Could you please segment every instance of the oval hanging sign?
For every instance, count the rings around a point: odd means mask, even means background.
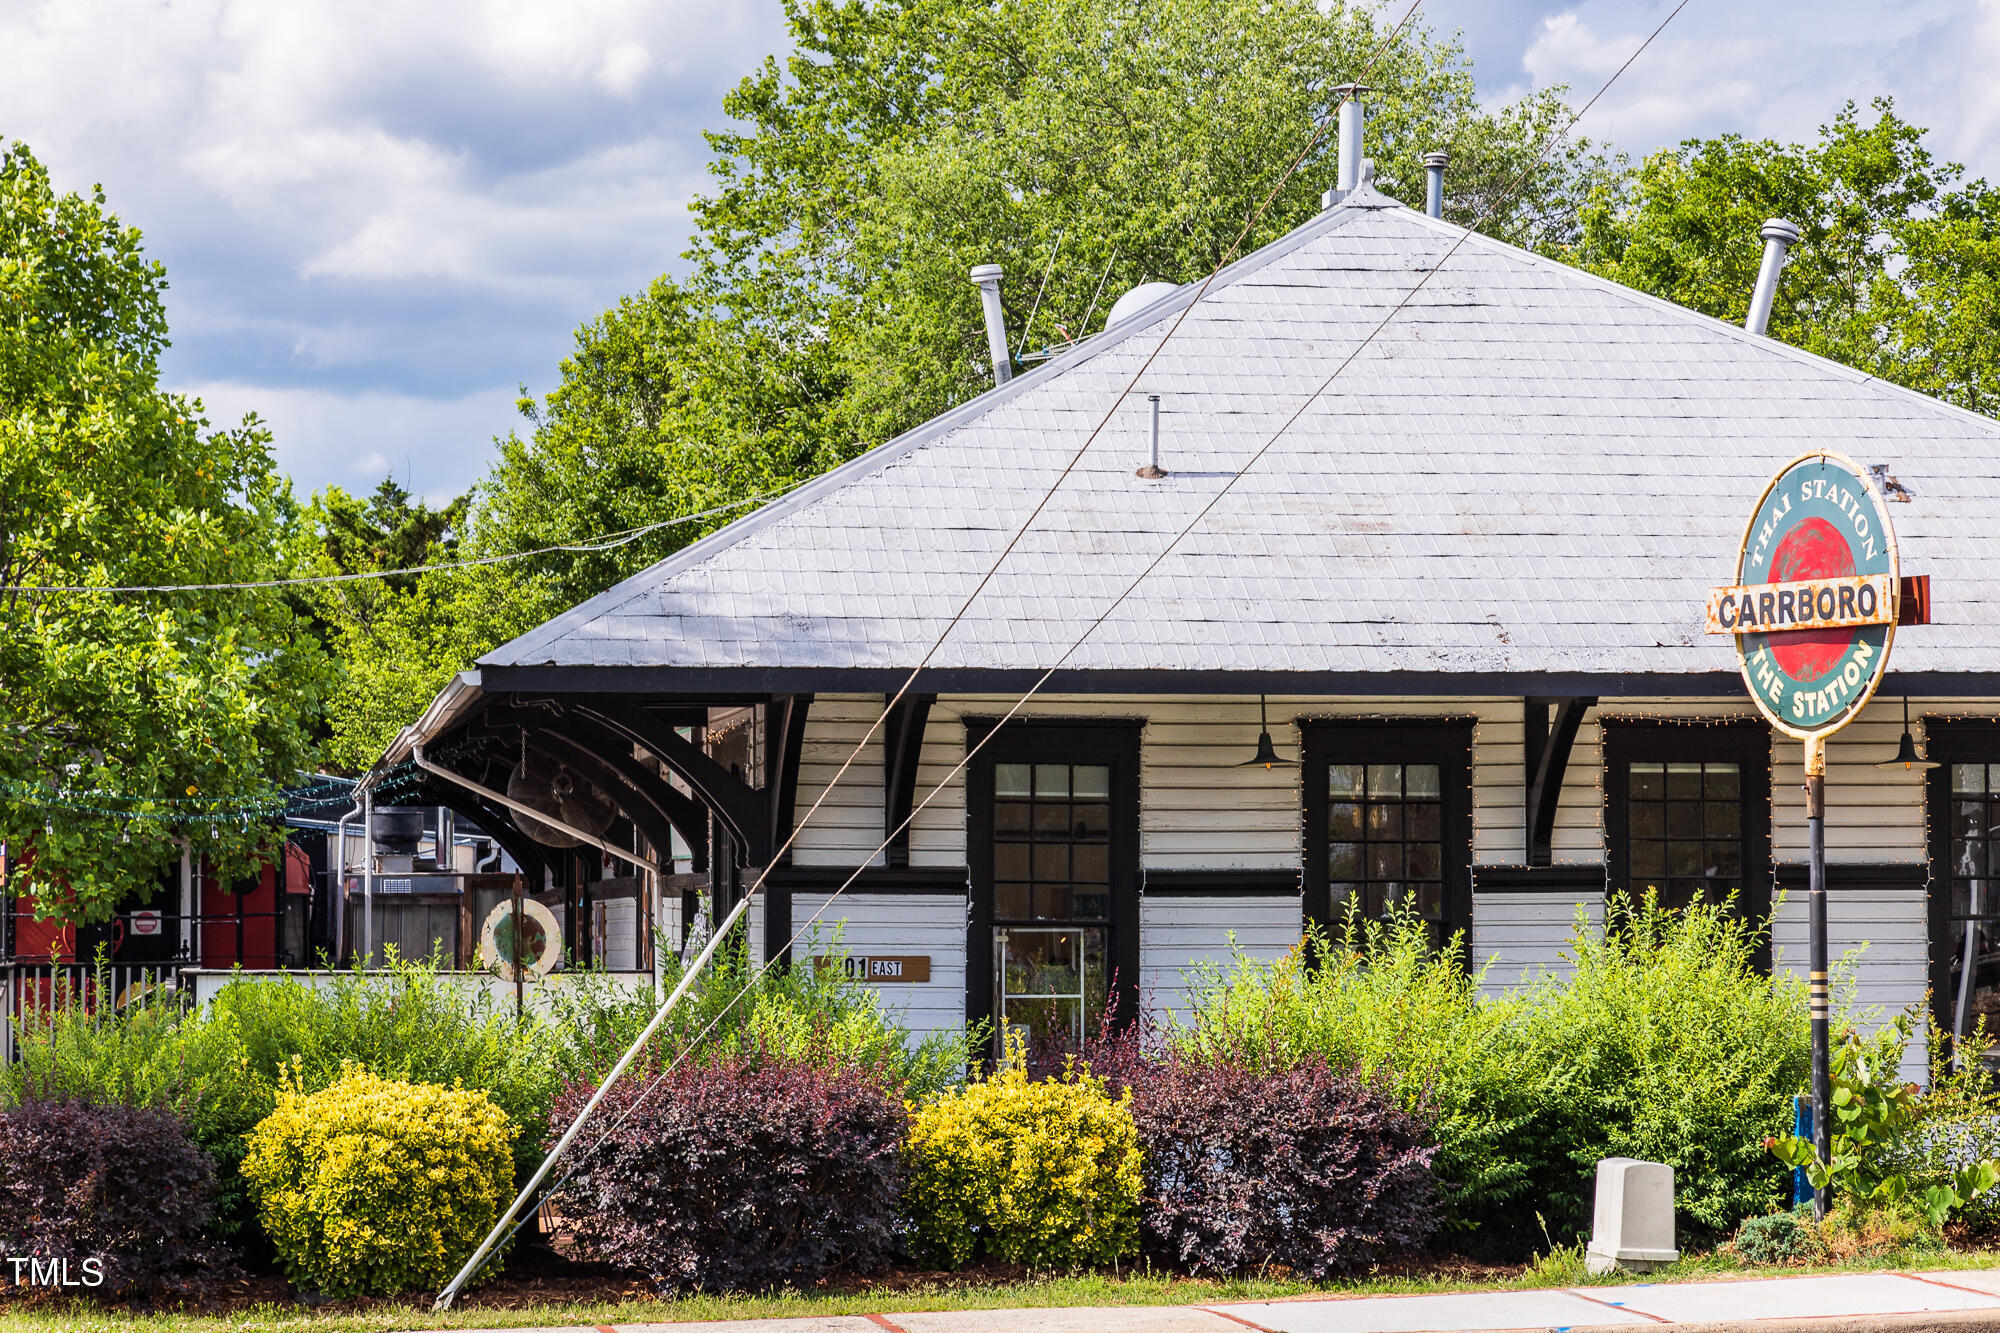
[[[1850,721],[1869,700],[1884,675],[1897,621],[1899,578],[1898,553],[1892,525],[1875,484],[1851,461],[1833,452],[1804,455],[1781,469],[1757,502],[1741,543],[1735,585],[1710,592],[1706,630],[1734,635],[1741,670],[1753,700],[1774,727],[1797,738],[1824,737]]]

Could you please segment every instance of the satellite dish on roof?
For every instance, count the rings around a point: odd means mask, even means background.
[[[1178,290],[1178,285],[1165,282],[1151,282],[1136,286],[1119,297],[1108,313],[1105,328],[1110,329],[1166,296]]]

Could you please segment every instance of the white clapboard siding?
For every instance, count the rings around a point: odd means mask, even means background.
[[[1144,1003],[1154,1014],[1186,1013],[1189,972],[1203,962],[1226,963],[1237,953],[1263,961],[1277,960],[1298,943],[1302,932],[1302,905],[1296,896],[1229,896],[1207,897],[1155,895],[1140,898],[1140,988]]]
[[[1873,890],[1836,888],[1828,892],[1829,957],[1838,969],[1846,955],[1856,977],[1853,1001],[1858,1017],[1872,1009],[1877,1022],[1890,1020],[1900,1013],[1912,1010],[1921,1031],[1928,984],[1928,931],[1926,893],[1922,890]],[[1803,889],[1788,894],[1776,907],[1772,928],[1774,965],[1804,978],[1808,971],[1808,896]],[[1923,1080],[1927,1072],[1921,1040],[1913,1042],[1904,1062],[1904,1077]]]
[[[800,759],[795,811],[797,834],[793,847],[794,865],[853,867],[864,863],[882,864],[875,850],[883,841],[884,743],[880,727],[856,755],[856,747],[881,715],[886,700],[880,695],[819,695],[810,705]],[[854,762],[834,781],[851,756]]]
[[[1602,892],[1580,896],[1569,892],[1475,893],[1472,938],[1472,965],[1485,968],[1482,990],[1489,994],[1501,994],[1537,974],[1568,975],[1572,968],[1565,952],[1581,909],[1592,931],[1602,930],[1604,901]]]
[[[1256,697],[1156,696],[1051,696],[1035,698],[1021,713],[1030,717],[1142,717],[1141,827],[1143,864],[1150,869],[1288,869],[1298,866],[1301,853],[1301,770],[1239,767],[1255,750],[1260,715]],[[1480,863],[1512,863],[1522,858],[1521,703],[1518,699],[1343,699],[1272,696],[1269,705],[1271,731],[1282,756],[1297,756],[1299,718],[1468,716],[1474,718],[1474,854]],[[1000,715],[1017,701],[1013,696],[944,697],[932,710],[919,771],[918,799],[936,787],[964,755],[963,717]],[[960,773],[913,822],[911,860],[916,865],[964,865],[964,787]]]
[[[1830,862],[1842,864],[1915,863],[1926,859],[1924,787],[1921,771],[1879,770],[1872,765],[1893,756],[1901,733],[1901,699],[1876,698],[1828,743],[1826,852]],[[1566,771],[1554,839],[1556,860],[1597,860],[1603,856],[1604,822],[1600,718],[1746,717],[1756,715],[1747,701],[1609,698],[1587,713]],[[1801,743],[1780,735],[1773,744],[1771,769],[1773,854],[1780,863],[1801,863],[1807,858]],[[1956,702],[1952,712],[1993,712],[1992,701]],[[1920,719],[1929,701],[1912,698],[1912,715]]]
[[[874,983],[886,1010],[917,1037],[964,1028],[966,999],[966,899],[959,895],[873,894],[848,892],[828,907],[829,895],[795,894],[792,906],[795,931],[825,908],[818,924],[807,929],[794,954],[801,958],[840,950],[851,956],[872,954],[929,955],[931,963],[930,981],[915,983]]]

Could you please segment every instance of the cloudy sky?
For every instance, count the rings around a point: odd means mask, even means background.
[[[434,498],[459,491],[484,471],[494,435],[512,427],[517,385],[545,392],[578,323],[677,263],[722,92],[784,39],[774,4],[761,0],[7,0],[0,4],[0,136],[29,141],[66,189],[103,182],[115,210],[140,227],[170,272],[171,386],[200,394],[220,421],[255,409],[274,426],[280,463],[305,491],[332,483],[363,490],[389,472]],[[1725,132],[1805,138],[1846,99],[1892,93],[1943,153],[2000,178],[2000,0],[1695,0],[1584,123],[1584,131],[1634,153],[1688,136]],[[1671,6],[1666,0],[1424,0],[1433,28],[1461,28],[1486,92],[1496,97],[1552,82],[1593,90]]]

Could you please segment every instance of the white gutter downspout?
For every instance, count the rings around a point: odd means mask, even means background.
[[[346,947],[347,869],[348,822],[365,812],[365,801],[357,798],[354,808],[337,821],[338,847],[334,866],[336,887],[333,960],[337,967],[345,954]]]
[[[372,786],[363,791],[364,817],[363,870],[364,905],[363,910],[363,962],[372,961],[374,864],[373,841],[373,799]]]
[[[660,866],[655,862],[516,800],[429,761],[424,757],[422,743],[417,743],[412,750],[412,762],[419,768],[517,813],[526,815],[638,867],[660,873]]]

